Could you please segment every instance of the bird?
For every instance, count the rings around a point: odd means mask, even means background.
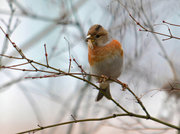
[[[103,78],[108,78],[108,77],[116,79],[119,77],[122,71],[123,65],[123,49],[121,44],[118,40],[114,39],[110,36],[108,31],[102,26],[99,24],[93,24],[89,29],[86,37],[86,41],[88,46],[88,60],[90,67],[90,72],[95,75],[102,76],[106,76]],[[111,81],[107,79],[102,80],[102,77],[96,77],[95,80],[97,80],[99,82],[99,86],[100,90],[96,98],[96,101],[98,101],[102,99],[104,95],[107,99],[111,99],[112,97],[110,91],[110,85]]]

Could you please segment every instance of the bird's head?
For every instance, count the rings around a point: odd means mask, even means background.
[[[107,30],[104,29],[101,25],[97,24],[96,24],[92,26],[91,26],[87,34],[86,41],[90,47],[90,48],[94,48],[94,46],[104,46],[108,41],[108,34]]]

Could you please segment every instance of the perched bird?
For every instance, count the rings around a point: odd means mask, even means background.
[[[86,39],[88,46],[88,60],[90,65],[91,73],[100,76],[106,76],[111,78],[115,78],[115,79],[119,77],[121,73],[122,69],[123,61],[123,50],[121,44],[116,40],[111,38],[108,33],[101,25],[97,24],[96,24],[92,26],[91,26],[87,34],[87,38]],[[101,90],[98,94],[96,100],[97,101],[101,100],[103,97],[104,96],[109,99],[111,99],[110,86],[110,81],[106,80],[101,81],[100,78],[96,78],[96,80],[100,81],[99,85]]]

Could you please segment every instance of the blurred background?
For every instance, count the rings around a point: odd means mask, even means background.
[[[40,0],[0,0],[0,25],[17,45],[21,48],[26,57],[45,64],[46,62],[44,50],[44,43],[46,46],[50,65],[67,72],[69,65],[69,57],[75,58],[85,71],[89,72],[87,53],[87,46],[85,39],[89,27],[94,24],[101,24],[110,32],[112,37],[120,41],[124,50],[125,56],[123,72],[119,79],[128,84],[135,94],[140,97],[150,114],[160,119],[176,125],[180,125],[180,44],[180,40],[172,39],[162,41],[168,37],[161,36],[147,32],[139,31],[140,27],[132,20],[121,3],[127,8],[135,19],[148,29],[162,33],[169,34],[168,26],[174,36],[180,37],[180,27],[162,24],[162,20],[175,24],[180,24],[180,1],[174,0],[145,0],[105,0]],[[99,102],[95,102],[95,98],[97,94],[97,90],[90,85],[82,81],[67,76],[39,79],[25,79],[25,77],[38,76],[43,76],[43,73],[35,72],[24,72],[16,70],[6,69],[0,69],[0,133],[5,134],[11,134],[39,127],[37,125],[44,126],[58,123],[73,120],[72,115],[77,119],[96,118],[103,117],[122,112],[114,103],[105,99]],[[39,134],[133,134],[179,134],[175,130],[151,121],[127,117],[120,117],[115,119],[93,122],[80,123],[61,126],[47,129],[35,133]],[[132,95],[127,92],[122,90],[120,85],[113,83],[111,86],[112,95],[115,100],[127,109],[136,113],[143,113]],[[0,30],[0,54],[19,57],[18,53],[12,46],[4,35]],[[22,61],[0,56],[0,65],[7,66],[22,63]],[[80,68],[72,61],[71,72],[81,72]],[[20,68],[33,69],[29,66],[18,67]]]

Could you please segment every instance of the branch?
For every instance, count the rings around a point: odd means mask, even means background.
[[[162,22],[173,26],[180,27],[180,25],[175,24],[167,22],[163,20]]]
[[[118,83],[123,86],[123,89],[127,89],[135,98],[143,110],[146,114],[149,119],[150,117],[150,115],[143,104],[139,97],[137,97],[133,91],[129,88],[127,84],[125,84],[120,81],[116,79],[110,79],[113,81],[117,83]]]
[[[44,44],[45,55],[46,61],[47,66],[49,66],[48,57],[47,49],[46,48],[46,44]]]
[[[0,28],[3,32],[12,45],[21,56],[23,61],[23,59],[24,59],[28,61],[28,62],[16,65],[10,66],[0,66],[0,68],[5,68],[15,70],[34,72],[41,72],[48,73],[52,74],[52,75],[41,77],[43,78],[50,77],[55,76],[53,77],[60,76],[70,76],[74,78],[78,79],[87,83],[94,87],[98,90],[104,94],[104,93],[100,88],[90,81],[83,76],[84,74],[87,75],[95,77],[103,78],[106,76],[99,76],[92,74],[88,74],[83,70],[81,65],[75,61],[77,65],[81,70],[81,73],[68,73],[66,72],[49,65],[38,62],[30,59],[26,57],[22,51],[15,43],[11,41],[10,37],[6,34],[2,28],[0,26]],[[77,120],[66,122],[48,126],[42,127],[44,126],[41,126],[38,128],[31,130],[23,132],[20,133],[22,133],[33,132],[44,129],[61,125],[69,124],[78,122],[95,121],[105,120],[121,116],[127,116],[140,118],[144,119],[148,119],[170,127],[175,129],[180,130],[180,127],[174,125],[160,120],[151,116],[150,115],[147,111],[145,107],[141,101],[135,94],[128,86],[128,85],[123,83],[120,81],[116,79],[109,78],[107,79],[115,82],[119,84],[124,88],[122,89],[126,89],[134,96],[141,107],[146,114],[147,115],[142,115],[134,113],[131,112],[127,110],[116,101],[112,98],[110,100],[120,108],[124,113],[122,114],[114,114],[111,116],[109,116],[101,118],[93,118],[89,119]],[[25,64],[29,64],[32,66],[33,64],[34,69],[25,69],[17,68],[17,66],[23,65]],[[48,68],[49,69],[53,71],[49,71],[36,68],[35,65],[39,65],[39,66]],[[10,58],[15,58],[16,60],[16,57],[9,56],[5,56],[5,57]],[[2,54],[1,56],[3,56]],[[83,72],[85,73],[82,73]]]
[[[94,118],[84,119],[78,120],[76,119],[72,121],[64,122],[56,124],[45,126],[43,128],[43,126],[33,129],[17,133],[18,134],[23,134],[32,132],[34,133],[41,130],[54,127],[65,125],[74,123],[85,122],[99,121],[106,120],[118,117],[124,116],[135,117],[145,119],[147,119],[147,116],[136,114],[113,114],[113,115],[105,117],[99,118]],[[180,130],[180,127],[164,122],[152,117],[149,118],[149,119],[160,123],[175,129]]]
[[[127,8],[122,4],[120,0],[117,1],[124,7],[124,8],[128,13],[131,18],[138,26],[142,28],[143,29],[139,29],[139,31],[149,32],[155,34],[163,36],[168,37],[167,39],[163,39],[163,41],[174,38],[175,39],[176,39],[180,40],[180,37],[174,36],[173,36],[171,32],[168,32],[171,34],[166,34],[154,31],[151,29],[149,29],[143,26],[140,22],[135,19]],[[177,25],[173,24],[163,21],[163,23],[167,23],[167,24],[176,26],[180,26],[180,25]],[[169,29],[167,30],[171,31]]]

